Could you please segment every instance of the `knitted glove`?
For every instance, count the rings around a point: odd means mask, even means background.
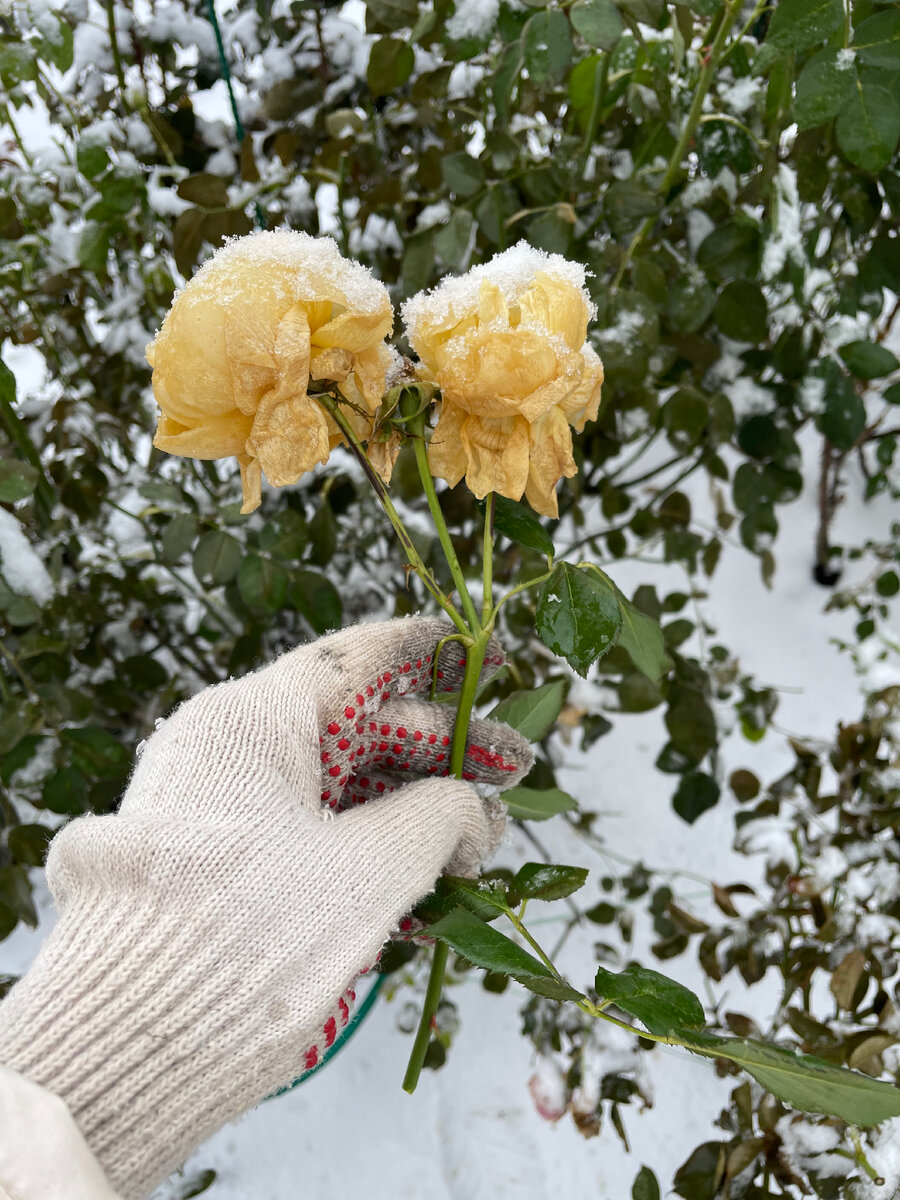
[[[372,962],[404,913],[429,892],[442,869],[471,874],[498,843],[504,825],[502,804],[481,800],[470,783],[438,778],[448,772],[453,710],[427,701],[437,642],[451,630],[439,620],[411,618],[354,628],[294,650],[254,674],[209,688],[179,707],[146,743],[117,815],[79,817],[52,841],[46,873],[61,916],[32,967],[0,1007],[0,1061],[63,1098],[113,1187],[127,1200],[144,1196],[215,1130],[312,1065],[348,1018],[354,978]],[[518,734],[498,723],[475,720],[465,759],[466,779],[502,788],[516,782],[531,765],[531,751]],[[448,642],[441,653],[436,674],[441,690],[459,688],[464,660],[458,642]],[[498,645],[491,643],[485,674],[503,662]]]

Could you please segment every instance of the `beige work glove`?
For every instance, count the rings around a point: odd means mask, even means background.
[[[113,1187],[127,1200],[143,1197],[217,1129],[314,1064],[348,1019],[354,979],[375,960],[386,938],[444,870],[472,874],[495,848],[504,828],[503,805],[481,799],[472,784],[447,778],[454,709],[427,702],[436,643],[451,629],[441,620],[411,618],[353,628],[291,651],[255,674],[209,688],[179,707],[147,742],[117,814],[73,820],[51,843],[46,874],[61,915],[32,967],[0,1006],[0,1061],[62,1097]],[[528,743],[502,724],[476,720],[471,727],[464,774],[474,782],[501,788],[517,782],[532,763]],[[442,650],[437,673],[441,690],[458,689],[464,655],[456,641]],[[493,642],[484,671],[489,675],[504,660]]]

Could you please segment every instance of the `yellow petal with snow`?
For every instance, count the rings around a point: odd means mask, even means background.
[[[340,382],[358,379],[366,407],[376,410],[384,390],[384,370],[379,377],[380,345],[392,326],[392,309],[387,291],[363,266],[343,258],[332,239],[276,230],[230,241],[205,263],[176,298],[146,356],[153,369],[153,390],[162,414],[155,444],[176,453],[208,458],[237,454],[241,468],[245,512],[259,504],[261,469],[275,486],[294,481],[302,472],[327,459],[330,439],[324,412],[307,398],[311,358],[318,377]],[[361,436],[371,432],[363,419]]]
[[[577,351],[583,346],[586,338],[589,309],[583,294],[560,280],[544,272],[537,272],[532,284],[518,300],[522,321],[536,324],[562,337],[570,350]]]
[[[585,268],[521,243],[460,277],[445,280],[432,291],[413,297],[402,307],[409,341],[420,359],[417,376],[440,387],[443,403],[442,444],[429,453],[437,474],[454,482],[459,478],[461,453],[452,440],[459,436],[463,442],[467,485],[479,496],[492,489],[517,499],[524,493],[537,510],[548,515],[557,513],[555,488],[558,478],[575,474],[569,423],[581,431],[587,421],[597,419],[603,375],[602,363],[586,341],[587,323],[595,310],[585,289]]]
[[[478,320],[480,325],[485,325],[495,321],[500,321],[505,324],[509,325],[509,307],[500,287],[488,280],[484,280],[480,287],[478,295]]]

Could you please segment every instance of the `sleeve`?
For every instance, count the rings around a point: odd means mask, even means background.
[[[15,1071],[0,1065],[0,1200],[121,1200],[112,1189],[64,1103],[59,1097]]]

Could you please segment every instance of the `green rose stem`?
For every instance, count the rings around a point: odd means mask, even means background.
[[[463,635],[469,636],[469,628],[459,613],[442,592],[430,571],[423,562],[390,498],[385,485],[370,463],[363,446],[335,399],[330,394],[320,394],[315,397],[332,417],[346,437],[351,451],[357,459],[392,525],[411,564],[427,589],[437,601]]]
[[[471,640],[466,647],[466,661],[451,745],[450,774],[462,779],[468,731],[484,660],[494,623],[492,598],[493,494],[489,495],[485,513],[482,615],[480,619],[472,601],[438,500],[428,462],[425,434],[426,413],[414,392],[400,397],[400,413],[411,439],[423,488],[440,542],[469,624]],[[431,1039],[434,1021],[440,1000],[449,951],[446,943],[436,942],[421,1016],[402,1087],[409,1095],[415,1091]]]
[[[465,579],[441,510],[428,462],[425,438],[425,424],[426,412],[421,407],[418,396],[410,391],[401,395],[399,406],[401,417],[405,418],[404,425],[410,435],[423,488],[435,526],[438,537],[457,590],[470,630],[474,636],[481,628],[481,623],[468,591]]]
[[[451,618],[459,631],[457,637],[467,652],[451,745],[450,774],[462,779],[468,731],[482,669],[496,614],[492,601],[493,495],[488,496],[485,514],[482,618],[480,618],[472,600],[441,509],[428,463],[425,436],[426,412],[413,392],[400,397],[400,413],[413,446],[423,488],[438,537],[465,613],[466,621],[442,592],[429,569],[425,566],[389,496],[385,485],[372,466],[363,446],[333,395],[326,393],[315,396],[344,434],[392,525],[412,565],[428,590]],[[449,948],[439,941],[435,948],[422,1014],[403,1084],[404,1090],[411,1094],[415,1090],[431,1038],[433,1022],[439,1005]]]

